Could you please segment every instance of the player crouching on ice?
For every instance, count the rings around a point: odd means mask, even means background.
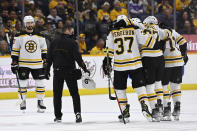
[[[13,73],[16,74],[19,88],[19,97],[22,101],[20,105],[20,110],[26,110],[26,101],[27,87],[27,83],[29,78],[29,74],[31,73],[35,81],[36,89],[36,93],[38,101],[37,105],[38,109],[38,112],[43,112],[46,108],[44,104],[43,105],[43,101],[45,90],[44,81],[45,77],[44,73],[44,69],[46,61],[47,47],[46,42],[44,37],[43,37],[38,33],[34,32],[35,22],[33,17],[31,16],[25,16],[23,21],[25,26],[25,31],[17,35],[14,39],[11,55],[12,60],[11,67]]]

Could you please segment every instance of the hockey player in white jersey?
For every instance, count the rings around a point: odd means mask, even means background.
[[[26,110],[26,100],[27,88],[27,84],[29,77],[30,72],[32,76],[35,81],[36,89],[36,93],[38,101],[37,105],[38,109],[38,112],[43,112],[46,108],[43,102],[44,95],[45,91],[44,78],[45,80],[44,69],[43,71],[46,60],[47,48],[46,42],[44,37],[43,37],[38,33],[34,32],[35,22],[33,17],[31,16],[25,16],[23,21],[25,26],[25,31],[21,33],[14,38],[14,41],[11,54],[12,61],[11,66],[12,71],[15,75],[17,73],[19,77],[20,89],[18,93],[22,95],[22,99],[19,94],[19,98],[23,100],[21,104],[20,105],[20,109],[22,110]]]
[[[147,94],[149,98],[150,105],[152,110],[152,116],[155,120],[156,121],[160,121],[160,117],[162,117],[163,109],[163,91],[161,82],[164,70],[164,66],[165,66],[163,53],[159,46],[157,47],[159,48],[149,48],[141,45],[140,52],[142,58],[142,62],[144,70],[146,81],[146,86]],[[150,34],[157,38],[156,41],[157,44],[160,45],[159,41],[164,40],[168,37],[168,31],[166,30],[160,29],[158,25],[158,21],[156,17],[152,16],[148,16],[143,22],[144,26],[145,24],[145,28],[142,32],[145,34]]]
[[[143,34],[142,35],[141,30],[137,30],[132,27],[129,27],[127,23],[129,20],[122,19],[118,19],[119,17],[117,19],[117,24],[113,30],[111,31],[107,37],[106,44],[107,49],[108,47],[109,57],[110,57],[109,64],[111,67],[111,62],[113,58],[114,60],[113,64],[114,74],[114,80],[113,85],[119,101],[121,109],[123,112],[123,116],[119,114],[119,118],[121,122],[124,116],[127,122],[130,115],[129,110],[130,104],[129,106],[126,93],[128,74],[132,79],[132,87],[135,89],[138,96],[138,99],[140,103],[142,108],[142,112],[146,114],[146,118],[152,119],[147,105],[148,103],[148,99],[145,86],[145,80],[142,66],[141,57],[139,51],[139,44],[151,48],[155,45],[155,38],[154,38],[149,34]],[[107,57],[105,57],[103,61],[103,69],[105,74],[107,75],[107,62]]]
[[[178,33],[173,29],[170,29],[171,31],[169,35],[172,36],[165,41],[165,52],[164,50],[165,66],[164,75],[162,81],[163,88],[164,92],[164,115],[163,113],[164,120],[171,121],[171,107],[170,96],[172,96],[173,103],[174,107],[172,115],[173,116],[175,120],[179,120],[180,113],[181,99],[181,92],[180,85],[182,82],[182,66],[187,63],[188,59],[187,54],[187,42],[183,37],[183,36]],[[169,92],[168,85],[169,84],[170,86],[170,91],[172,92]]]

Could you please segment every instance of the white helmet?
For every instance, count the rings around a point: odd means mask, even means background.
[[[82,87],[86,89],[92,89],[90,90],[96,89],[96,84],[92,78],[90,77],[88,73],[85,73],[82,78]]]
[[[33,17],[31,16],[25,16],[23,20],[25,26],[26,28],[26,23],[29,22],[34,22],[35,25],[35,21]]]
[[[141,20],[138,18],[132,18],[133,21],[137,23],[141,23]]]
[[[156,17],[154,16],[149,16],[146,18],[145,19],[143,22],[143,24],[153,24],[158,25],[158,21]]]
[[[121,21],[119,20],[125,20],[123,21],[127,24],[125,25],[131,25],[131,23],[129,19],[128,20],[127,16],[123,15],[119,15],[117,18],[117,22]]]

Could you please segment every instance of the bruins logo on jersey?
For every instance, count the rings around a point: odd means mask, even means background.
[[[37,44],[32,40],[28,41],[25,43],[25,49],[30,53],[34,53],[37,49]]]

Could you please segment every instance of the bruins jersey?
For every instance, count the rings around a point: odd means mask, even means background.
[[[162,40],[165,40],[168,36],[168,31],[166,30],[161,29],[156,25],[153,25],[149,26],[144,26],[146,27],[143,31],[142,29],[142,33],[146,34],[150,34],[154,36],[153,37],[157,40],[155,41],[158,42]],[[149,48],[145,46],[141,46],[140,49],[140,53],[142,57],[158,57],[163,55],[163,53],[161,49],[157,49]]]
[[[186,40],[183,37],[183,36],[178,33],[174,30],[171,31],[169,35],[171,36],[166,40],[165,45],[166,43],[165,48],[164,55],[165,63],[165,67],[170,67],[183,66],[184,64],[184,63],[179,47],[180,46],[184,44],[186,44]]]
[[[114,58],[114,70],[119,71],[134,70],[139,68],[142,67],[141,57],[139,51],[139,44],[145,46],[152,49],[155,43],[155,39],[149,34],[142,34],[141,30],[136,30],[133,28],[121,28],[123,29],[113,30],[111,31],[107,37],[106,43],[106,47],[108,47],[109,56],[110,58]]]
[[[42,56],[46,55],[47,51],[47,47],[46,43],[45,38],[38,34],[33,32],[34,33],[30,33],[32,34],[24,32],[15,37],[14,40],[12,48],[11,56],[13,57],[17,57],[18,59],[19,67],[27,67],[33,69],[43,68],[43,65]]]

